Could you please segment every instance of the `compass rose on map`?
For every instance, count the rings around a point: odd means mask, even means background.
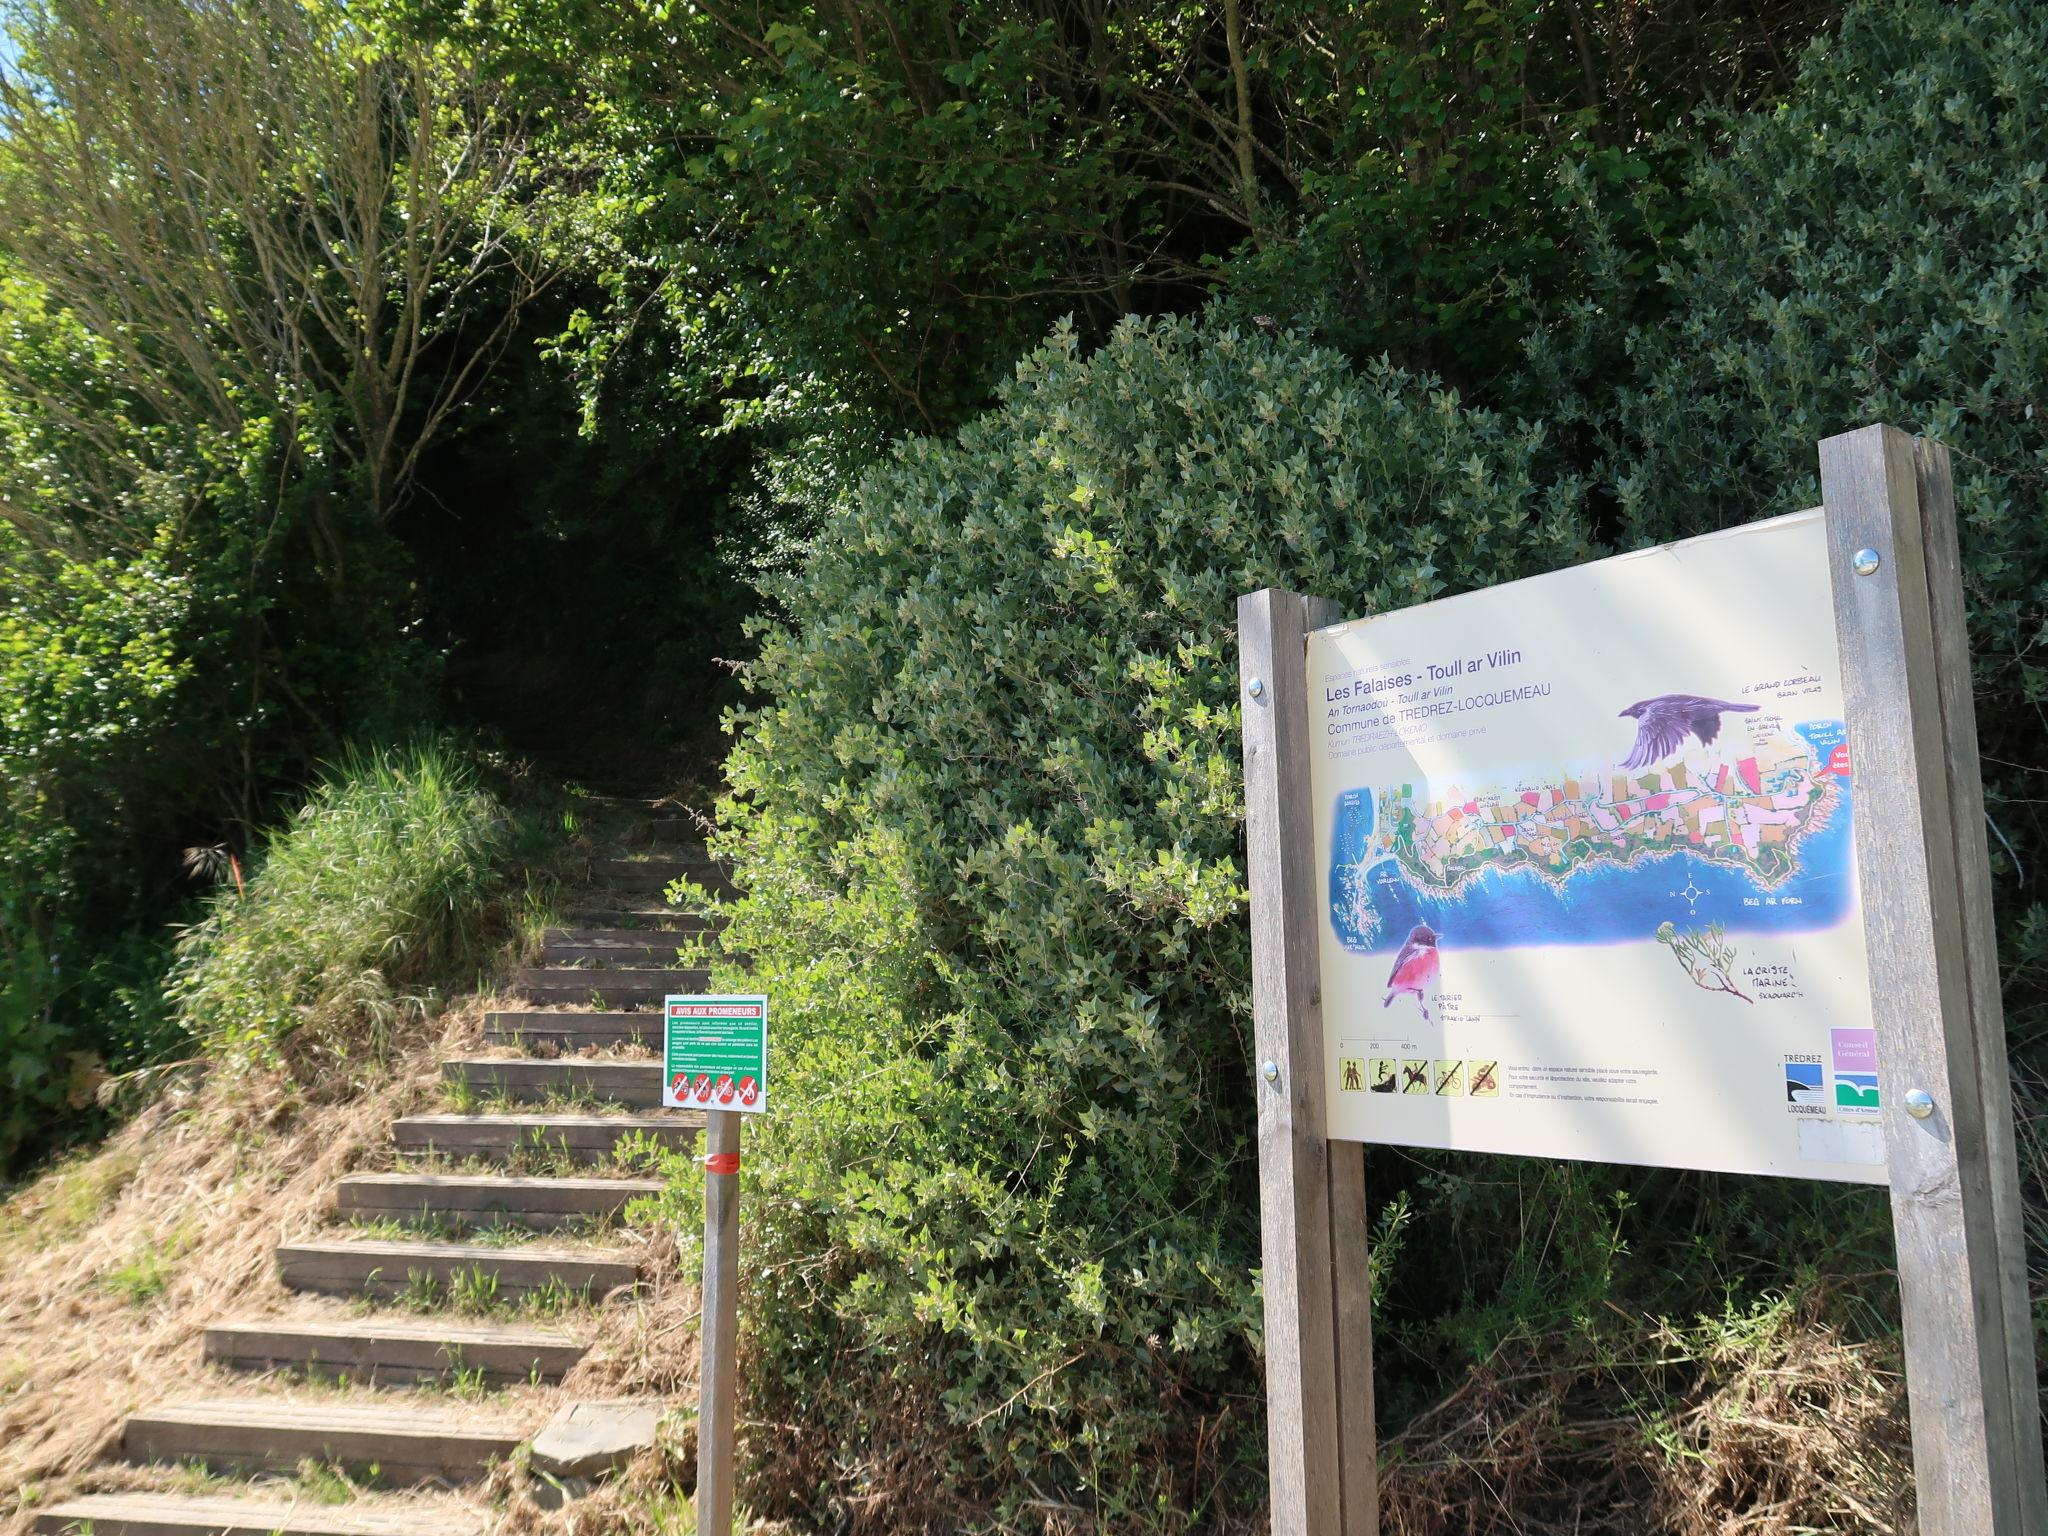
[[[1687,883],[1683,888],[1669,892],[1671,896],[1685,899],[1688,903],[1689,915],[1697,915],[1697,901],[1711,892],[1697,886],[1689,872]]]

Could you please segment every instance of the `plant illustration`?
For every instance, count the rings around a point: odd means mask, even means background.
[[[1732,970],[1736,960],[1736,949],[1727,941],[1724,925],[1715,922],[1704,929],[1679,930],[1667,920],[1658,927],[1656,935],[1659,942],[1667,946],[1696,986],[1709,991],[1724,992],[1748,1003],[1754,1002],[1733,983]]]

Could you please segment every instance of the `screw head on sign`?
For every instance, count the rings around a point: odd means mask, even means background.
[[[1878,552],[1871,548],[1865,547],[1856,552],[1852,560],[1853,568],[1858,575],[1868,576],[1876,573],[1881,564],[1881,558]]]
[[[1249,680],[1247,691],[1252,698],[1257,699],[1262,697],[1265,691],[1265,683],[1261,677],[1255,676]]]
[[[1925,1119],[1933,1113],[1935,1106],[1933,1098],[1925,1089],[1913,1088],[1904,1095],[1904,1105],[1910,1115],[1917,1119]]]
[[[1261,1074],[1268,1083],[1277,1082],[1279,1075],[1278,1063],[1269,1059],[1262,1063]]]

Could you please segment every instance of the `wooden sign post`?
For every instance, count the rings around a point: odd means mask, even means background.
[[[1826,548],[1848,754],[1821,770],[1854,776],[1854,861],[1882,1100],[1877,1115],[1895,1222],[1921,1536],[2035,1536],[2048,1531],[2023,1235],[1952,489],[1946,449],[1880,425],[1820,444]],[[1322,938],[1332,893],[1320,887],[1312,770],[1308,634],[1338,622],[1334,603],[1271,589],[1240,598],[1239,617],[1263,1246],[1272,1523],[1277,1536],[1373,1536],[1378,1531],[1363,1146],[1331,1139]],[[1861,1126],[1850,1121],[1796,1129],[1819,1177],[1859,1176]],[[1689,705],[1753,712],[1760,705],[1671,694]],[[1798,1172],[1751,1148],[1765,1172]],[[1454,700],[1411,708],[1413,714],[1461,706]]]
[[[1820,462],[1844,686],[1862,804],[1854,821],[1881,1073],[1897,1090],[1884,1118],[1899,1273],[1921,1536],[2015,1536],[2048,1531],[2023,1230],[1953,490],[1947,448],[1880,425],[1823,441]]]
[[[1377,1478],[1371,1371],[1370,1288],[1363,1256],[1366,1228],[1363,1147],[1327,1138],[1317,923],[1322,901],[1315,882],[1308,763],[1307,632],[1339,619],[1335,603],[1269,589],[1239,599],[1239,627],[1253,968],[1254,1042],[1259,1068],[1258,1116],[1271,1497],[1275,1536],[1373,1536],[1377,1531]],[[1359,1256],[1356,1264],[1335,1263],[1339,1243]]]

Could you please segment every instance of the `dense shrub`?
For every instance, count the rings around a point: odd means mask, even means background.
[[[941,1520],[1048,1499],[1114,1525],[1170,1525],[1256,1496],[1237,1459],[1257,1424],[1256,1206],[1249,1184],[1248,992],[1232,617],[1235,594],[1274,583],[1326,593],[1362,614],[1583,557],[1575,485],[1540,485],[1529,468],[1541,439],[1383,364],[1364,373],[1296,339],[1187,322],[1132,322],[1090,357],[1064,331],[1022,363],[999,408],[948,442],[912,441],[869,477],[780,596],[790,620],[767,634],[751,681],[769,700],[743,721],[722,843],[748,889],[728,936],[777,1003],[778,1075],[790,1112],[769,1121],[754,1216],[755,1422],[793,1426],[757,1442],[759,1497],[860,1499],[876,1521]]]
[[[472,970],[497,931],[500,859],[512,839],[508,812],[458,753],[443,744],[352,752],[315,787],[297,814],[270,834],[260,862],[246,877],[234,870],[204,919],[183,936],[170,991],[183,1020],[212,1058],[235,1067],[290,1070],[309,1085],[357,1058],[377,1059],[395,1021],[426,1006],[429,989]]]

